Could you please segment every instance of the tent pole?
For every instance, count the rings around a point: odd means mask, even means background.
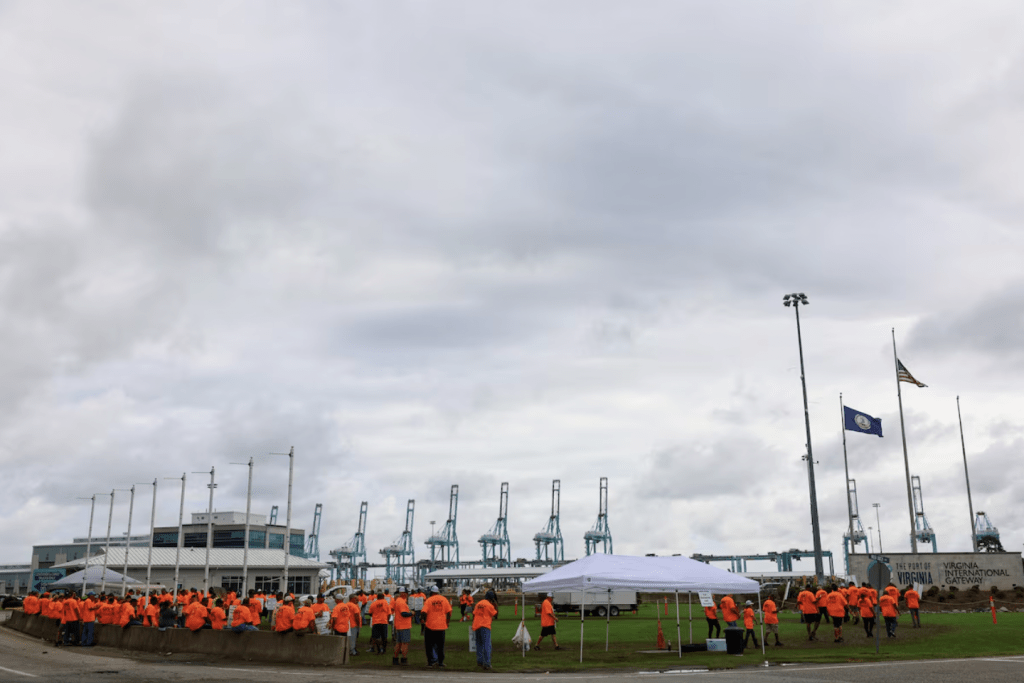
[[[583,635],[584,631],[585,609],[585,600],[586,594],[585,590],[581,592],[581,624],[580,647],[580,664],[583,660]]]
[[[606,653],[609,649],[610,618],[610,597],[611,589],[608,589],[608,601],[606,609],[607,610],[606,619]]]
[[[693,620],[692,615],[692,593],[688,592],[688,598],[689,620],[689,634],[690,644],[693,645],[693,639],[692,624]]]
[[[679,657],[681,658],[681,629],[680,622],[679,601],[678,588],[675,592],[676,607],[677,625],[677,648]]]
[[[526,616],[525,603],[525,589],[522,589],[522,624],[525,632],[525,620]],[[522,640],[522,655],[525,659],[525,654],[527,647],[526,640],[524,637]]]
[[[761,615],[760,618],[761,643],[762,649],[762,655],[766,657],[765,650],[764,622],[764,615],[762,609],[762,603],[760,593],[760,584],[758,590],[758,610]]]

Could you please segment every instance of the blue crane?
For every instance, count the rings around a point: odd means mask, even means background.
[[[320,553],[318,540],[320,529],[322,510],[322,503],[317,503],[315,507],[314,518],[312,529],[307,539],[305,554],[305,558],[320,560]]]
[[[439,532],[430,536],[425,543],[430,549],[430,569],[457,567],[459,563],[459,545],[456,530],[458,499],[458,484],[451,486],[449,514],[447,521]]]
[[[495,525],[485,534],[478,539],[482,549],[482,559],[484,567],[509,567],[511,563],[511,547],[507,527],[507,518],[509,487],[508,482],[502,482],[500,491],[499,514]]]
[[[991,522],[986,513],[979,510],[976,514],[974,529],[978,550],[988,552],[1005,552],[1001,543],[998,530]]]
[[[601,544],[603,554],[613,554],[612,543],[612,537],[608,523],[608,477],[601,477],[599,484],[599,513],[595,526],[584,534],[586,550],[586,556],[598,552],[598,545]]]
[[[852,539],[849,527],[843,534],[844,554],[844,561],[847,575],[851,574],[849,560],[850,552],[856,552],[857,545],[863,542],[865,546],[865,553],[870,553],[870,543],[859,516],[859,509],[855,479],[848,479],[848,493],[850,505],[852,525]]]
[[[391,580],[398,584],[404,584],[406,580],[406,566],[415,565],[414,546],[412,538],[414,517],[415,499],[408,499],[405,526],[401,535],[389,545],[379,551],[385,558],[386,578]]]
[[[937,545],[936,536],[927,519],[924,512],[923,497],[921,486],[920,477],[915,474],[912,478],[912,491],[915,514],[915,534],[917,541],[924,543],[930,543],[932,547],[933,553],[937,553]]]
[[[536,547],[536,559],[547,563],[560,564],[564,562],[564,545],[560,525],[560,479],[553,479],[551,512],[546,528],[534,535],[534,540]]]
[[[368,505],[366,501],[361,501],[359,519],[357,530],[353,537],[345,544],[331,551],[330,556],[334,558],[338,568],[339,578],[343,580],[365,580],[368,565],[365,547],[365,531]]]

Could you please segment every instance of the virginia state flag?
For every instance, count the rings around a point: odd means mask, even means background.
[[[845,429],[851,431],[872,434],[882,437],[882,427],[880,418],[876,418],[848,407],[843,406],[844,414]]]

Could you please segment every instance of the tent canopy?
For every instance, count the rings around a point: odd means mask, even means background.
[[[133,587],[143,585],[141,581],[123,575],[109,568],[104,572],[104,567],[92,565],[87,568],[71,574],[49,585],[52,588],[64,587],[73,589],[77,587],[81,588],[83,581],[83,576],[87,588],[92,588],[100,585],[104,582],[112,587],[116,584],[120,584],[125,577],[125,584]]]
[[[655,592],[684,592],[711,591],[717,593],[757,594],[760,585],[755,581],[727,571],[686,557],[646,557],[594,554],[568,564],[523,584],[523,592],[572,591],[587,591],[592,592],[622,589]]]

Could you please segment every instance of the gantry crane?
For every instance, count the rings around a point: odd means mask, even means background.
[[[345,544],[331,551],[330,554],[337,562],[339,578],[345,580],[365,580],[368,565],[365,547],[365,532],[367,513],[367,501],[362,501],[360,507],[359,520],[357,530],[353,537]]]
[[[915,534],[917,541],[924,543],[930,543],[933,549],[933,553],[937,553],[937,543],[935,534],[933,530],[930,526],[924,512],[923,499],[920,480],[920,476],[914,475],[912,478],[912,491],[915,514]]]
[[[1001,543],[998,530],[991,522],[986,513],[982,511],[977,511],[975,520],[974,531],[977,542],[978,551],[991,552],[1005,552]]]
[[[500,491],[499,514],[495,525],[485,534],[478,539],[482,549],[483,567],[507,567],[511,565],[511,547],[507,527],[507,518],[509,487],[508,482],[502,482]]]
[[[269,525],[276,525],[277,521],[278,513],[278,505],[273,505],[270,513],[269,520]]]
[[[406,580],[406,566],[415,565],[414,546],[412,538],[414,515],[415,500],[409,499],[407,503],[407,511],[404,531],[392,544],[380,550],[380,554],[385,557],[386,577],[398,584],[404,584]]]
[[[599,484],[599,512],[597,520],[593,528],[585,533],[586,556],[598,552],[598,545],[602,544],[602,553],[607,554],[613,554],[612,545],[612,537],[608,523],[608,477],[601,477]]]
[[[430,536],[425,543],[430,549],[430,569],[456,567],[459,562],[459,547],[456,530],[458,499],[458,485],[451,485],[449,516],[445,524],[439,532]]]
[[[536,547],[536,560],[557,565],[564,562],[564,546],[560,526],[560,479],[553,480],[551,512],[546,528],[534,535],[534,540]]]
[[[306,559],[311,559],[320,560],[320,555],[318,539],[320,530],[322,510],[322,504],[318,502],[315,506],[314,519],[312,529],[307,539],[305,554]]]
[[[865,544],[865,553],[870,553],[870,543],[859,516],[859,509],[855,479],[848,479],[848,492],[852,524],[852,539],[849,527],[843,534],[844,552],[844,561],[847,575],[851,574],[849,556],[852,552],[856,552],[857,545],[862,542]]]

